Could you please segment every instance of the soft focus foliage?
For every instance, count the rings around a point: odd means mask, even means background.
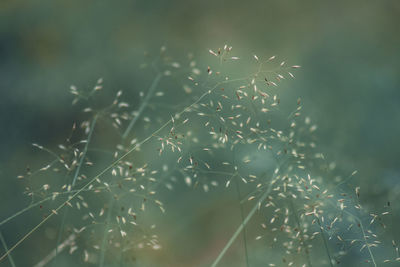
[[[0,33],[2,121],[0,174],[1,178],[0,257],[39,223],[44,222],[0,262],[0,266],[133,266],[209,266],[220,259],[218,266],[325,266],[335,265],[397,266],[399,234],[397,227],[399,190],[398,141],[399,129],[399,39],[397,30],[399,5],[395,1],[326,3],[309,1],[199,2],[160,1],[114,2],[5,2],[0,5]],[[228,249],[225,255],[220,252],[226,244]]]

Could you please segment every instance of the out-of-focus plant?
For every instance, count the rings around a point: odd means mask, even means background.
[[[191,54],[179,62],[168,55],[165,48],[146,67],[155,75],[147,91],[139,95],[140,101],[125,98],[121,90],[111,100],[102,98],[103,82],[100,78],[90,91],[71,86],[74,106],[83,110],[86,120],[74,124],[64,143],[53,150],[37,143],[34,147],[52,156],[53,160],[40,169],[18,176],[26,185],[25,195],[31,199],[31,205],[0,221],[0,227],[15,220],[27,211],[39,209],[44,218],[15,244],[8,246],[0,234],[5,251],[1,256],[0,261],[9,260],[14,267],[12,252],[51,218],[56,217],[58,224],[57,242],[45,257],[34,266],[56,265],[59,254],[66,250],[73,256],[81,255],[82,263],[109,266],[130,263],[129,255],[148,249],[162,249],[155,226],[163,222],[150,222],[145,218],[146,211],[155,207],[165,213],[164,205],[157,193],[165,188],[172,190],[175,184],[181,182],[207,192],[219,185],[234,190],[238,196],[242,222],[210,265],[216,266],[224,260],[224,255],[239,236],[243,237],[246,260],[239,266],[251,265],[248,250],[251,244],[265,245],[265,264],[272,266],[332,266],[340,263],[343,257],[350,253],[365,253],[365,261],[377,266],[379,262],[373,250],[382,243],[375,231],[385,228],[383,217],[389,214],[389,210],[376,214],[364,210],[359,200],[360,188],[356,187],[353,192],[341,189],[356,172],[352,173],[348,179],[333,180],[335,166],[318,151],[315,134],[317,127],[310,118],[302,114],[302,103],[300,98],[291,105],[293,111],[288,113],[281,107],[280,84],[294,78],[293,71],[301,67],[276,60],[275,56],[263,58],[255,55],[243,60],[232,53],[232,47],[226,45],[222,48],[209,51],[211,63],[200,67]],[[245,233],[248,223],[257,214],[264,218],[256,237]],[[392,258],[379,260],[387,262],[399,262],[397,243],[393,241],[395,252]],[[252,203],[250,210],[244,206],[247,202]]]

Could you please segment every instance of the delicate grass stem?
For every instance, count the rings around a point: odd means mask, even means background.
[[[57,241],[55,251],[55,255],[54,259],[53,266],[57,266],[57,256],[59,251],[58,250],[59,245],[61,241],[62,236],[65,225],[66,219],[68,215],[68,212],[69,210],[67,206],[66,209],[64,211],[61,223],[61,226],[58,233]]]
[[[122,136],[122,140],[126,139],[136,123],[141,116],[146,107],[149,103],[150,100],[162,77],[162,73],[158,73],[148,90],[147,94],[143,102],[138,111],[138,113],[131,121]],[[114,205],[114,198],[111,196],[108,206],[109,208],[106,220],[105,230],[103,236],[100,255],[99,267],[103,267],[104,265],[105,253],[107,245],[108,229],[108,225],[110,221],[111,216],[112,208]]]
[[[312,265],[309,253],[306,242],[304,237],[303,230],[301,226],[299,218],[297,213],[297,209],[296,209],[292,199],[289,200],[291,208],[293,212],[293,215],[295,219],[297,225],[301,234],[301,241],[302,241],[305,248],[305,253],[306,259],[308,263],[309,266],[312,267]]]
[[[35,207],[39,206],[39,205],[51,200],[54,200],[54,196],[49,196],[51,197],[47,197],[41,200],[31,204],[27,207],[22,209],[16,213],[14,215],[7,218],[0,222],[0,226],[1,226],[6,223],[28,211]],[[76,192],[80,190],[78,189],[74,190],[73,190],[66,192],[59,192],[58,191],[57,196],[64,195],[68,195]],[[109,189],[109,187],[112,187],[112,185],[108,187],[96,187],[95,189],[98,190],[104,190]],[[144,197],[144,195],[131,193],[131,195],[135,195],[142,198]],[[93,189],[85,189],[80,192],[87,191],[92,191]],[[115,185],[113,186],[118,186],[119,185]]]
[[[242,222],[240,226],[238,228],[234,233],[225,246],[214,261],[211,266],[216,267],[223,257],[227,251],[232,245],[236,239],[244,229],[247,224],[253,216],[263,201],[267,198],[271,191],[272,186],[270,185],[264,193],[253,207],[247,216]]]
[[[319,231],[320,229],[321,236],[323,240],[324,246],[327,253],[328,258],[330,266],[333,267],[332,259],[330,253],[327,241],[320,222],[319,218],[317,218],[317,222],[319,226]]]
[[[7,218],[0,222],[0,226],[1,226],[15,218],[29,210],[51,199],[53,197],[49,197],[32,204],[25,208],[17,212],[13,215]]]
[[[95,126],[98,118],[98,114],[97,113],[94,117],[90,127],[87,139],[78,165],[75,171],[71,186],[71,189],[73,189],[79,176],[81,168],[85,160],[89,145],[91,141]],[[68,207],[66,207],[63,216],[60,229],[58,233],[57,243],[55,251],[54,264],[55,267],[56,265],[57,256],[58,252],[58,248],[61,241],[64,228],[66,219],[68,214]]]
[[[245,217],[244,219],[244,214],[243,207],[241,203],[241,196],[239,184],[238,180],[240,178],[237,176],[235,180],[239,205],[241,217],[242,224],[243,224]],[[246,229],[244,225],[243,227],[243,241],[245,253],[246,265],[248,267],[250,266],[249,263],[248,251],[247,246],[247,242]]]
[[[71,246],[74,242],[76,238],[76,235],[73,233],[67,238],[46,256],[39,262],[33,267],[43,267],[45,266],[52,260],[56,257],[56,251],[57,249],[59,253],[69,246]]]
[[[8,252],[8,248],[5,240],[3,236],[1,230],[0,233],[0,239],[3,246],[6,252]],[[11,254],[8,254],[8,258],[10,262],[10,264],[12,267],[16,267],[16,266]]]
[[[352,217],[356,220],[357,220],[360,226],[362,233],[364,241],[370,256],[372,262],[375,267],[377,267],[377,265],[374,256],[370,247],[368,243],[364,227],[362,222],[360,218],[359,217],[344,209],[343,212]],[[331,202],[328,202],[333,206],[335,206],[335,204]]]
[[[97,113],[94,117],[89,131],[87,140],[83,151],[82,151],[83,153],[80,160],[79,164],[76,169],[74,175],[71,186],[73,188],[75,185],[80,172],[82,166],[88,150],[89,145],[91,141],[92,135],[94,131],[95,126],[98,118],[98,114]]]
[[[362,223],[360,219],[359,221],[361,230],[362,230],[364,240],[369,253],[373,264],[374,264],[375,267],[377,267],[377,264],[376,263],[373,255],[369,245],[366,239],[366,236],[364,228]]]
[[[140,107],[138,111],[138,113],[131,121],[122,136],[123,139],[126,139],[133,127],[141,115],[148,104],[150,100],[154,93],[154,92],[158,85],[162,77],[162,75],[160,72],[154,79],[151,85],[148,90],[148,92]]]
[[[344,211],[345,213],[351,216],[357,220],[360,226],[363,236],[364,241],[368,251],[370,255],[371,260],[374,266],[377,267],[377,265],[374,257],[370,247],[367,240],[365,230],[362,221],[355,215],[345,210]]]
[[[111,219],[112,209],[114,205],[114,200],[115,202],[113,195],[111,194],[108,208],[106,220],[106,223],[104,227],[103,240],[102,238],[101,250],[100,254],[99,267],[103,267],[104,265],[105,257],[105,253],[107,245],[108,233],[108,225]]]

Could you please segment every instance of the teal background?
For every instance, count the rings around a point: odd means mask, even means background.
[[[336,162],[339,169],[346,174],[358,169],[358,175],[349,182],[349,189],[360,186],[365,207],[378,210],[391,201],[393,210],[398,211],[400,192],[399,138],[400,134],[400,31],[400,3],[396,1],[130,1],[5,1],[0,2],[0,208],[0,219],[4,219],[28,204],[22,195],[24,187],[16,178],[29,165],[37,165],[46,160],[39,157],[29,144],[37,143],[55,146],[64,138],[74,120],[80,118],[81,113],[70,105],[72,99],[68,91],[71,83],[83,88],[91,87],[100,76],[104,78],[104,87],[113,93],[123,89],[128,97],[146,89],[154,74],[140,70],[139,65],[145,61],[144,52],[157,53],[162,45],[167,46],[171,54],[179,58],[192,51],[201,63],[206,52],[229,43],[238,54],[266,56],[277,55],[303,67],[296,74],[296,79],[285,85],[294,97],[301,96],[305,111],[318,126],[318,143],[327,158]],[[159,258],[163,260],[196,266],[207,263],[214,258],[205,248],[222,227],[219,218],[232,215],[237,221],[227,226],[232,231],[240,221],[235,208],[226,208],[222,215],[212,200],[230,203],[231,193],[207,196],[200,206],[194,205],[205,196],[199,192],[186,192],[187,188],[181,188],[177,198],[169,197],[172,209],[164,219],[171,224],[176,220],[179,230],[171,234],[172,244]],[[13,253],[20,263],[16,266],[27,266],[26,257],[40,258],[40,245],[44,237],[36,234]],[[33,215],[1,229],[7,241],[12,244],[35,224]],[[195,211],[193,216],[179,226],[180,210]],[[385,234],[399,240],[399,229],[395,227]],[[178,200],[185,196],[192,200],[184,205]],[[216,219],[214,223],[203,219],[210,216]],[[132,106],[139,103],[134,97]],[[395,220],[400,219],[395,211]],[[0,266],[9,266],[3,261]]]

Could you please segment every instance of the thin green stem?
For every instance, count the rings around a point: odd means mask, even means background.
[[[296,209],[292,199],[289,200],[291,207],[291,208],[293,212],[296,223],[299,229],[299,231],[301,235],[301,240],[305,248],[305,253],[306,259],[308,263],[309,266],[312,267],[311,259],[310,258],[309,251],[307,247],[307,244],[304,237],[303,230],[300,223],[300,220],[297,213],[297,209]]]
[[[345,210],[343,210],[345,213],[351,216],[356,219],[359,223],[360,227],[362,231],[364,241],[368,251],[370,255],[371,260],[374,266],[377,267],[377,265],[374,257],[370,247],[368,243],[364,227],[362,221],[355,215]]]
[[[330,254],[330,253],[327,241],[323,231],[323,229],[320,222],[319,218],[317,216],[317,222],[319,226],[319,228],[323,241],[325,249],[326,250],[329,261],[330,266],[333,267],[332,258]]]
[[[78,165],[75,171],[71,186],[71,189],[73,189],[76,183],[78,177],[80,173],[81,168],[85,160],[89,145],[91,141],[95,126],[98,118],[98,114],[97,113],[94,117],[90,127],[87,139]],[[62,220],[60,229],[59,229],[56,247],[55,252],[54,262],[53,265],[56,266],[57,257],[58,253],[58,248],[62,238],[62,236],[64,229],[66,220],[68,213],[68,208],[66,208],[64,212]]]
[[[70,246],[75,242],[76,236],[73,232],[69,237],[64,240],[61,244],[59,244],[57,248],[53,248],[55,249],[52,251],[39,262],[33,266],[36,267],[42,267],[46,266],[49,262],[55,258],[56,254],[56,249],[60,252],[67,248],[66,247]]]
[[[8,251],[8,248],[5,240],[3,236],[1,230],[0,233],[0,239],[3,246],[6,252]],[[8,258],[12,267],[16,267],[15,263],[11,255],[12,254],[8,254]]]
[[[238,228],[234,233],[220,253],[212,264],[211,267],[216,267],[223,257],[227,251],[232,245],[236,239],[244,229],[247,224],[253,216],[263,201],[267,198],[271,191],[272,187],[270,184],[269,186],[262,196],[261,196],[257,202],[253,207],[249,213]]]
[[[75,171],[75,172],[71,186],[73,188],[75,185],[85,158],[88,150],[89,144],[91,141],[92,135],[94,131],[95,126],[98,118],[98,114],[96,114],[92,122],[86,142],[80,161]]]
[[[374,256],[370,247],[368,243],[367,238],[363,224],[360,218],[359,217],[344,209],[342,211],[348,215],[352,217],[357,220],[360,226],[362,233],[364,242],[366,246],[370,256],[372,262],[375,267],[377,267],[377,265]],[[334,203],[330,202],[327,203],[331,204],[331,205],[336,207],[336,205]]]
[[[105,257],[105,253],[107,245],[108,231],[108,226],[111,219],[112,210],[114,203],[114,198],[111,193],[108,209],[105,227],[101,246],[100,258],[99,263],[99,267],[103,267],[104,265]]]
[[[47,197],[49,198],[46,198],[30,205],[28,207],[24,208],[16,213],[0,222],[0,226],[1,226],[6,223],[17,217],[22,214],[31,209],[53,198],[51,197]]]
[[[138,111],[138,113],[131,121],[122,136],[122,140],[126,139],[136,123],[149,103],[150,100],[162,77],[162,73],[158,73],[148,90],[147,94],[140,107]],[[114,205],[114,198],[111,196],[108,206],[109,206],[108,214],[106,219],[106,223],[105,230],[103,235],[103,239],[101,249],[100,256],[99,267],[103,267],[104,265],[105,253],[107,245],[107,240],[108,234],[107,227],[110,221],[111,210]]]
[[[373,263],[375,267],[377,267],[377,264],[376,263],[373,255],[369,245],[366,239],[366,236],[364,228],[362,223],[360,219],[359,221],[361,230],[362,230],[364,241],[365,243],[371,258],[372,262]]]
[[[239,205],[241,217],[241,221],[243,225],[244,219],[244,214],[243,207],[241,203],[241,196],[238,179],[239,178],[238,176],[235,180]],[[250,266],[249,263],[248,251],[247,246],[247,242],[246,229],[244,225],[243,227],[243,241],[245,253],[246,265],[248,267]]]
[[[66,219],[68,215],[68,212],[69,210],[67,206],[66,209],[65,209],[61,223],[61,226],[58,233],[57,241],[55,251],[55,255],[54,259],[53,266],[56,266],[57,260],[57,256],[59,252],[58,249],[59,245],[61,241],[62,235],[65,225]]]
[[[27,207],[22,209],[13,215],[7,218],[0,222],[0,226],[1,226],[6,223],[28,211],[35,207],[39,206],[39,205],[51,200],[55,199],[54,194],[53,196],[47,197],[37,202],[31,204]],[[109,185],[108,187],[102,186],[104,187],[93,187],[95,188],[81,190],[81,192],[87,191],[100,190],[107,190],[111,187],[116,187],[119,185]],[[79,189],[75,190],[74,190],[62,192],[57,192],[57,197],[60,195],[68,195],[76,192],[80,190]],[[128,194],[138,197],[142,198],[146,196],[141,194],[130,192]],[[152,199],[147,197],[148,201]]]
[[[153,95],[155,90],[157,87],[159,83],[161,78],[162,78],[162,74],[160,72],[155,78],[152,83],[148,90],[148,92],[140,107],[138,111],[138,114],[132,119],[124,133],[123,132],[122,138],[125,139],[129,134],[135,124],[136,123],[146,107],[148,105],[149,101]]]

